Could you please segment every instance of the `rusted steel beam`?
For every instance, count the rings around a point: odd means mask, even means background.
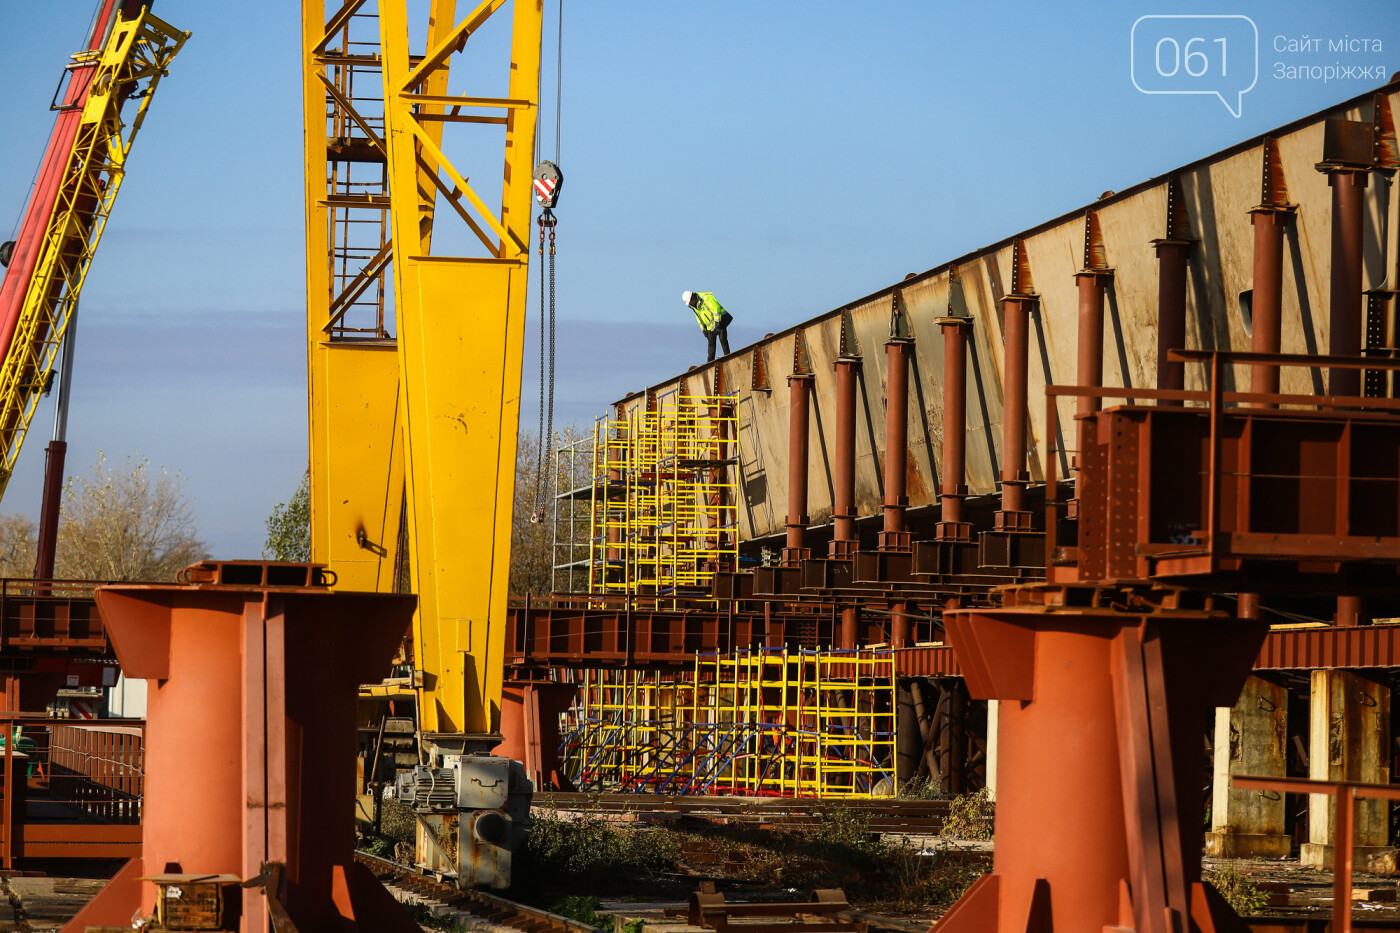
[[[630,664],[639,667],[685,667],[693,665],[695,651],[725,651],[752,645],[807,647],[831,643],[832,627],[827,606],[813,605],[803,614],[773,612],[764,631],[765,613],[730,613],[726,608],[707,614],[695,613],[627,612],[620,610],[552,610],[549,625],[525,646],[517,643],[525,611],[519,605],[509,610],[506,665],[517,669],[554,666],[572,668]],[[1254,663],[1255,670],[1299,670],[1333,668],[1400,668],[1400,625],[1381,624],[1364,626],[1271,630]],[[932,677],[961,676],[963,672],[952,647],[946,646],[903,647],[896,651],[896,670],[900,676]],[[628,651],[629,642],[647,647]]]

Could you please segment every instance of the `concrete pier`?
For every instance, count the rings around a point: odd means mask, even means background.
[[[1286,688],[1251,675],[1234,708],[1217,708],[1214,736],[1214,772],[1210,830],[1206,836],[1206,854],[1219,858],[1283,858],[1289,856],[1292,842],[1287,832],[1284,795],[1230,787],[1230,775],[1286,777],[1287,719],[1288,695]]]
[[[1343,670],[1316,670],[1311,672],[1310,775],[1313,779],[1388,783],[1390,779],[1389,745],[1391,696],[1389,687],[1358,672]],[[1309,842],[1300,847],[1303,867],[1331,867],[1335,804],[1328,795],[1310,795]],[[1355,822],[1355,862],[1365,865],[1367,859],[1386,847],[1388,840],[1388,802],[1383,800],[1362,800],[1357,802]]]

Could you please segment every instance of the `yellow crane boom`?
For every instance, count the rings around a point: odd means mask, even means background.
[[[9,347],[0,366],[0,494],[8,483],[37,404],[49,382],[89,268],[126,173],[127,159],[159,82],[189,35],[172,27],[141,7],[129,17],[114,9],[115,21],[102,48],[75,56],[74,72],[97,66],[86,89],[74,89],[70,94],[72,112],[77,114],[77,128],[56,181],[51,210],[32,256],[19,255],[29,244],[19,243],[12,280],[7,276],[0,300],[6,311],[0,324],[0,344]],[[22,280],[21,261],[30,274]]]

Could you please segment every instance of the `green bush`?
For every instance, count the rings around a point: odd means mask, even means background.
[[[948,816],[944,820],[941,833],[945,838],[975,840],[991,840],[994,834],[995,804],[988,790],[984,788],[971,794],[951,799]]]
[[[1267,903],[1267,893],[1263,891],[1246,875],[1238,870],[1234,863],[1227,863],[1215,869],[1205,871],[1204,877],[1221,895],[1240,916],[1247,916],[1258,913]]]
[[[670,869],[679,852],[678,842],[670,833],[609,820],[585,812],[574,819],[564,819],[547,811],[536,810],[524,845],[514,858],[513,875],[518,878],[552,879],[576,888],[632,882]]]
[[[551,912],[603,930],[611,930],[613,926],[611,914],[598,912],[599,898],[595,896],[583,896],[575,895],[566,897],[552,905],[549,909]]]
[[[820,813],[815,828],[811,830],[809,838],[811,846],[809,853],[812,857],[831,861],[854,867],[872,866],[881,862],[888,854],[879,834],[871,830],[869,813],[861,809],[838,806],[828,811]]]

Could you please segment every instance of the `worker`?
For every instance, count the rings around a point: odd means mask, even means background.
[[[683,301],[693,312],[702,331],[706,335],[708,342],[708,352],[707,361],[714,361],[717,336],[721,344],[725,355],[731,353],[727,338],[727,326],[733,319],[731,314],[724,309],[710,292],[701,292],[685,291],[682,296]]]

